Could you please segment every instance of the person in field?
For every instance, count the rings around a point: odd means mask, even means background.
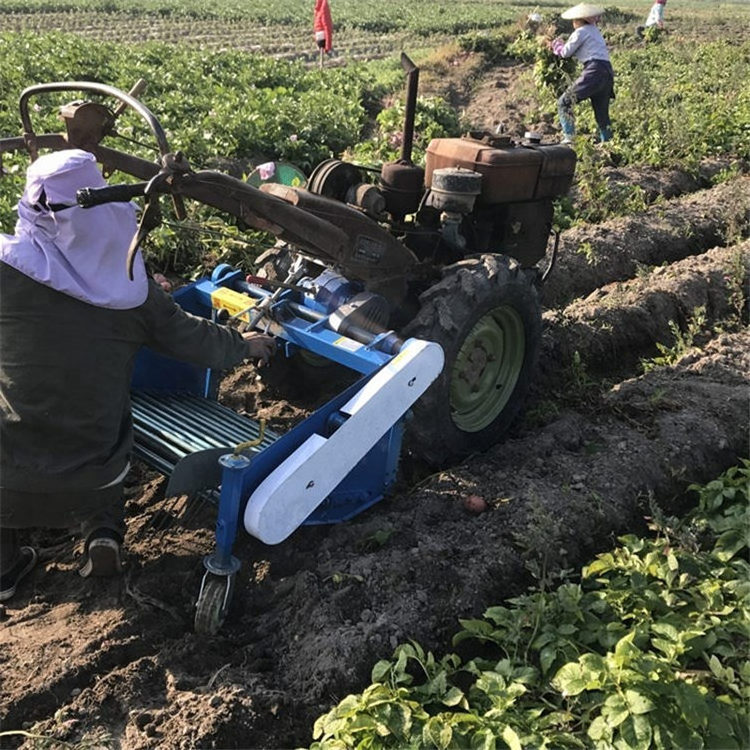
[[[591,103],[599,132],[599,139],[603,142],[611,140],[612,132],[609,110],[610,99],[614,98],[614,74],[607,46],[598,27],[599,21],[604,12],[603,8],[587,3],[580,3],[561,14],[562,18],[572,20],[574,31],[566,41],[559,38],[547,43],[549,47],[556,55],[567,58],[573,57],[583,63],[582,75],[558,98],[558,112],[564,143],[571,143],[576,135],[574,109],[576,103],[588,99]]]
[[[333,24],[328,0],[316,0],[314,11],[314,32],[316,43],[321,52],[332,53]]]
[[[659,29],[664,29],[664,11],[667,0],[655,0],[650,9],[649,14],[644,25],[637,27],[636,32],[639,37],[642,37],[646,28],[655,27]]]
[[[229,368],[247,359],[267,360],[276,347],[273,338],[257,333],[244,334],[185,313],[155,280],[149,278],[139,251],[131,282],[126,271],[126,254],[137,227],[133,203],[110,203],[85,210],[76,205],[77,189],[107,185],[91,153],[74,148],[41,156],[29,166],[14,235],[0,234],[0,602],[12,597],[21,579],[34,567],[38,555],[32,547],[20,545],[19,530],[34,527],[67,529],[79,524],[85,547],[79,571],[83,577],[113,575],[122,569],[121,547],[125,531],[123,485],[133,441],[129,393],[136,352],[145,344],[159,353],[206,367]]]

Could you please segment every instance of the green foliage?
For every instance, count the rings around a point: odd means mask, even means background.
[[[520,32],[508,47],[508,53],[521,61],[533,63],[533,79],[536,86],[551,93],[554,97],[558,97],[573,82],[573,75],[576,69],[576,61],[572,58],[563,58],[556,55],[548,48],[546,42],[551,35],[546,36],[537,34],[533,30],[525,29]]]
[[[598,131],[590,105],[586,101],[576,105],[576,149],[579,156],[576,179],[582,190],[579,220],[600,221],[608,216],[625,214],[635,210],[643,198],[635,188],[611,190],[604,179],[604,166],[635,164],[696,170],[701,160],[718,155],[749,159],[750,153],[750,42],[706,39],[686,43],[684,38],[671,34],[661,36],[658,44],[637,45],[622,43],[611,45],[616,97],[610,106],[615,139],[603,146],[593,144]],[[556,70],[559,60],[544,57],[545,50],[529,32],[518,37],[514,43],[518,59],[536,60],[534,76],[541,112],[557,118],[556,97],[569,79],[574,79],[580,69]]]
[[[414,132],[412,158],[415,163],[423,163],[427,146],[433,138],[458,136],[461,132],[461,125],[458,113],[443,99],[435,97],[418,97],[414,121]],[[388,162],[398,158],[403,141],[403,127],[405,111],[405,102],[400,101],[382,110],[376,118],[377,129],[374,135],[366,141],[358,144],[348,152],[347,157],[353,161],[376,163]]]
[[[675,321],[669,320],[669,327],[675,342],[670,346],[656,341],[656,346],[660,354],[652,359],[643,361],[642,366],[645,373],[654,369],[672,365],[694,346],[696,338],[704,329],[706,320],[706,311],[704,307],[696,307],[688,319],[684,332]]]
[[[618,5],[611,6],[605,6],[603,16],[606,21],[607,26],[611,26],[613,24],[632,24],[639,16],[632,12],[624,9]]]
[[[745,292],[748,260],[746,254],[738,247],[731,257],[729,267],[726,271],[725,278],[729,293],[728,301],[731,312],[727,325],[731,328],[740,328],[746,318],[748,303],[748,298]]]
[[[596,145],[588,138],[577,138],[575,146],[577,151],[576,180],[577,197],[575,221],[580,222],[599,222],[613,215],[627,215],[644,210],[646,206],[643,189],[637,185],[628,183],[614,183],[608,177],[608,166],[607,151]]]
[[[556,96],[560,96],[574,82],[575,63],[572,58],[564,58],[556,56],[545,46],[539,45],[534,66],[533,75],[536,85],[541,88],[546,88]]]
[[[255,0],[249,3],[242,0],[219,0],[215,2],[204,0],[182,0],[178,3],[170,0],[36,0],[0,0],[0,12],[64,11],[75,12],[93,11],[134,16],[148,15],[159,18],[229,19],[249,23],[311,26],[314,6],[307,0],[289,0],[281,4],[276,0]],[[425,36],[437,33],[459,34],[478,28],[490,28],[504,18],[508,21],[515,13],[511,8],[493,3],[478,3],[471,0],[458,0],[449,4],[437,3],[433,0],[412,0],[408,3],[373,3],[366,0],[337,0],[332,6],[333,17],[338,28],[354,28],[381,34],[391,33],[406,29]]]
[[[660,28],[656,25],[653,25],[648,27],[644,30],[643,37],[645,41],[651,43],[658,42],[662,37],[664,30]]]
[[[35,83],[62,80],[93,80],[128,90],[138,78],[145,78],[149,86],[141,98],[161,122],[173,150],[183,150],[194,168],[213,167],[248,173],[254,163],[275,159],[290,161],[309,171],[317,163],[357,142],[366,119],[363,105],[367,92],[382,90],[380,81],[364,65],[325,71],[235,51],[217,52],[188,50],[182,47],[154,43],[132,46],[89,42],[83,46],[75,35],[0,34],[0,89],[16,100],[24,88]],[[217,260],[251,260],[266,240],[256,233],[240,238],[236,227],[222,225],[207,209],[192,204],[190,220],[180,226],[165,225],[150,236],[146,255],[161,271],[176,267],[185,275],[204,268]],[[0,225],[3,232],[11,232],[15,221],[14,206],[22,190],[27,157],[23,153],[3,157],[4,176],[0,181]],[[118,122],[118,132],[130,142],[111,144],[150,159],[155,158],[153,138],[136,115],[128,111]],[[77,95],[54,93],[33,98],[32,122],[36,132],[55,132],[63,129],[58,116],[59,106]],[[0,134],[19,135],[21,126],[16,106],[7,102],[0,110]]]
[[[223,51],[189,48],[189,32],[179,42],[124,45],[97,42],[59,34],[0,34],[0,88],[8,98],[0,104],[0,133],[11,136],[21,131],[15,101],[22,88],[33,83],[76,78],[98,80],[126,89],[141,75],[150,82],[144,100],[166,126],[171,146],[185,151],[194,166],[227,169],[242,177],[258,162],[274,158],[290,161],[308,171],[321,160],[345,152],[365,163],[397,158],[402,136],[403,104],[382,112],[371,142],[368,129],[385,95],[401,88],[404,77],[396,58],[321,71],[298,63],[247,54],[225,41]],[[704,34],[690,43],[672,30],[655,44],[639,44],[629,29],[629,42],[614,24],[631,22],[608,7],[604,32],[612,48],[617,97],[611,105],[615,139],[604,146],[592,144],[597,130],[589,104],[576,106],[578,163],[575,210],[570,200],[556,203],[555,224],[562,229],[577,221],[595,222],[644,208],[644,193],[636,186],[615,186],[605,178],[607,166],[635,164],[696,170],[701,160],[718,155],[750,160],[750,42],[740,37],[732,42]],[[507,55],[533,64],[538,100],[530,103],[529,119],[556,118],[556,95],[575,75],[575,62],[553,57],[541,39],[563,29],[556,9],[541,3],[544,17],[537,34],[519,21],[518,10],[509,4],[465,2],[437,7],[434,0],[423,0],[406,8],[398,3],[379,5],[356,0],[337,0],[335,17],[343,39],[354,28],[370,28],[374,39],[395,33],[462,34],[459,45],[497,59]],[[309,36],[310,7],[302,0],[281,4],[273,0],[170,3],[165,0],[85,0],[81,3],[0,0],[0,12],[69,11],[73,28],[79,10],[115,12],[111,21],[126,30],[137,19],[238,19],[264,32],[263,24],[284,24]],[[421,101],[414,156],[418,162],[430,137],[460,133],[458,115],[444,100]],[[179,253],[195,268],[228,251],[220,235],[199,235],[175,228],[169,238],[180,240]],[[23,184],[24,157],[5,156],[2,164],[8,175],[0,181],[0,228],[11,231],[15,218],[13,207]],[[56,113],[60,98],[40,97],[33,121],[39,129],[60,128]],[[141,140],[135,119],[126,114],[118,124],[123,135]],[[157,231],[151,243],[160,261],[171,258],[168,244]],[[231,242],[231,257],[251,256],[240,242]],[[196,225],[205,213],[198,210],[191,218]],[[154,152],[141,149],[140,154],[152,158]]]
[[[579,351],[575,350],[573,355],[568,372],[566,374],[566,379],[575,398],[584,398],[593,389],[599,387],[598,383],[589,373],[586,363],[582,358]]]
[[[615,56],[617,98],[612,107],[613,121],[617,138],[622,141],[622,155],[628,163],[638,162],[660,166],[679,164],[690,167],[709,155],[732,154],[750,157],[750,86],[747,81],[750,62],[750,41],[735,45],[723,40],[688,45],[670,37],[658,45],[649,45]]]
[[[439,659],[413,642],[397,647],[392,659],[378,662],[372,671],[372,684],[361,695],[350,695],[315,723],[312,749],[371,748],[587,748],[627,750],[746,747],[750,669],[746,646],[750,632],[750,565],[747,560],[749,531],[750,461],[744,461],[708,485],[689,487],[698,494],[698,506],[675,530],[655,525],[655,538],[621,537],[619,547],[598,557],[582,570],[580,582],[565,581],[555,589],[531,592],[486,611],[481,619],[462,620],[454,645],[481,645],[481,655],[463,660],[453,653]]]
[[[507,57],[513,56],[512,45],[517,30],[513,25],[496,30],[483,30],[462,35],[458,40],[458,45],[461,51],[474,53],[483,55],[486,64],[495,64]]]

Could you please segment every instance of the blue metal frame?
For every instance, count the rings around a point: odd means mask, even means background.
[[[296,315],[286,303],[295,300],[318,314],[320,308],[310,300],[300,299],[300,295],[292,290],[284,290],[272,307],[273,312],[284,311],[277,317],[283,321],[277,335],[286,342],[285,354],[290,355],[298,347],[314,353],[363,374],[374,372],[391,359],[391,355],[377,348],[389,337],[389,332],[377,336],[368,344],[361,344],[355,350],[351,348],[352,340],[333,330],[328,323],[328,315],[313,322]],[[210,279],[201,279],[190,287],[191,301],[203,311],[194,313],[210,318],[212,310],[212,294],[220,287],[241,291],[242,274],[223,263],[215,269]],[[269,295],[266,290],[250,285],[257,293],[257,301]]]
[[[224,465],[217,523],[217,550],[214,559],[230,560],[239,514],[244,512],[243,499],[247,499],[272,470],[292,454],[313,433],[328,435],[332,432],[340,409],[363,385],[367,378],[354,384],[338,395],[250,460],[248,464],[237,468]],[[382,437],[317,509],[307,518],[303,525],[333,524],[347,520],[362,512],[383,498],[389,488],[395,480],[402,439],[402,426],[398,423]]]
[[[240,565],[232,551],[245,501],[269,473],[288,457],[313,433],[330,436],[346,417],[340,413],[341,407],[358,391],[371,376],[394,356],[377,348],[388,334],[377,337],[368,345],[358,345],[327,326],[327,317],[312,322],[289,312],[288,307],[281,317],[277,335],[286,342],[286,353],[301,347],[364,374],[363,378],[339,394],[265,449],[251,458],[227,454],[220,459],[223,469],[216,529],[216,550],[204,560],[207,571],[219,575],[232,576]],[[385,434],[303,524],[306,525],[329,524],[349,519],[381,500],[396,479],[403,431],[400,421]],[[137,359],[133,387],[174,392],[188,392],[215,400],[220,373],[186,364],[144,350]],[[211,295],[221,286],[233,288],[243,281],[241,272],[224,265],[217,267],[210,279],[201,279],[175,292],[175,301],[191,313],[207,318],[214,317]],[[289,299],[304,303],[295,291],[283,291],[274,307],[284,306]],[[259,298],[268,292],[257,288]]]

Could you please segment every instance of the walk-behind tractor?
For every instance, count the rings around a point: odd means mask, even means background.
[[[216,402],[219,375],[143,351],[135,369],[132,398],[137,455],[169,477],[168,496],[209,492],[219,501],[215,551],[207,557],[195,618],[196,629],[214,633],[225,619],[239,562],[231,553],[239,524],[267,545],[281,542],[302,524],[330,523],[348,519],[381,499],[395,480],[404,431],[408,449],[433,464],[445,463],[496,443],[518,412],[534,369],[541,334],[540,289],[554,263],[557,241],[551,241],[553,201],[571,186],[576,154],[565,146],[542,145],[533,137],[520,144],[482,132],[430,142],[424,169],[411,162],[418,70],[405,55],[407,107],[401,158],[377,169],[330,158],[317,166],[307,180],[289,165],[274,165],[245,181],[214,170],[193,170],[183,154],[171,152],[161,123],[139,99],[140,84],[129,93],[93,82],[59,82],[30,86],[19,96],[23,135],[0,139],[0,153],[27,150],[33,161],[41,151],[78,147],[93,152],[108,177],[121,173],[130,177],[121,184],[78,192],[81,206],[145,197],[139,225],[128,255],[129,273],[137,247],[161,219],[160,197],[169,193],[177,218],[184,218],[186,198],[230,215],[241,227],[267,231],[277,242],[259,257],[254,276],[225,265],[173,294],[184,309],[224,324],[267,331],[278,339],[279,357],[298,364],[307,377],[325,377],[332,362],[362,375],[359,380],[282,436]],[[117,118],[129,108],[138,114],[156,141],[160,156],[156,162],[115,148]],[[30,101],[73,92],[89,97],[62,105],[65,133],[35,134],[30,118]]]

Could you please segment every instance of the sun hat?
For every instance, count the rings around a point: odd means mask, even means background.
[[[602,7],[588,3],[579,3],[579,4],[565,11],[561,15],[562,18],[568,20],[586,19],[603,15],[604,11]]]

